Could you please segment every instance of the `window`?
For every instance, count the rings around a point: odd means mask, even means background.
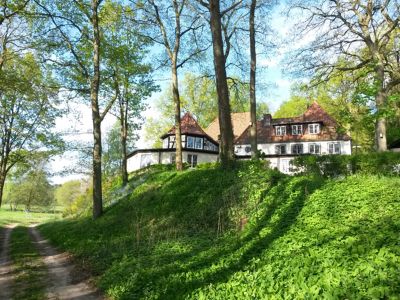
[[[190,148],[194,148],[195,138],[190,136],[188,136],[187,139],[187,146],[185,147]]]
[[[188,155],[187,160],[188,164],[192,167],[195,167],[197,164],[197,155],[189,154]]]
[[[245,149],[245,150],[246,153],[250,153],[251,151],[251,147],[250,146],[246,146]]]
[[[175,136],[170,136],[169,139],[169,148],[175,148]]]
[[[303,144],[293,144],[292,147],[292,154],[302,154],[303,152]]]
[[[308,127],[309,134],[318,134],[320,131],[320,125],[318,124],[309,124]]]
[[[163,140],[163,148],[168,148],[168,146],[169,142],[168,137],[164,139]]]
[[[303,130],[302,127],[302,125],[292,125],[292,135],[301,135]]]
[[[171,164],[175,164],[176,162],[176,154],[174,153],[170,155],[170,162]]]
[[[187,139],[187,148],[196,149],[203,149],[203,138],[201,137],[196,137],[188,136]]]
[[[329,154],[340,154],[340,144],[338,143],[329,143],[328,146],[328,150]]]
[[[280,145],[276,145],[275,148],[275,153],[278,154],[286,154],[286,145],[284,144]]]
[[[218,147],[214,144],[209,141],[210,140],[204,139],[204,150],[218,151]]]
[[[197,137],[195,139],[195,149],[203,149],[203,138]]]
[[[316,154],[320,154],[320,144],[309,144],[309,153]]]
[[[277,136],[282,136],[286,134],[286,126],[277,126],[275,127],[276,133]]]

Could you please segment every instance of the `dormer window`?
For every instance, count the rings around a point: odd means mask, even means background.
[[[275,127],[276,133],[277,136],[282,136],[286,135],[286,126],[277,126]]]
[[[320,124],[309,124],[308,126],[308,130],[309,134],[319,134],[320,132]]]
[[[303,131],[303,129],[302,125],[292,125],[292,135],[301,135]]]

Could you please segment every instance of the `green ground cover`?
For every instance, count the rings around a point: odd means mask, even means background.
[[[37,250],[31,242],[27,227],[16,227],[11,234],[11,241],[10,256],[13,263],[14,269],[13,299],[39,300],[45,298],[45,284],[46,268]]]
[[[103,217],[94,221],[89,216],[43,224],[39,229],[56,245],[69,251],[96,276],[97,283],[111,297],[117,299],[315,299],[376,299],[380,298],[397,299],[400,294],[400,247],[399,243],[400,221],[400,178],[369,175],[355,175],[338,179],[323,179],[319,177],[303,176],[290,177],[256,164],[246,163],[229,172],[212,166],[178,173],[169,169],[155,168],[132,176],[133,191],[129,196],[107,209]]]
[[[22,210],[18,211],[13,211],[6,209],[1,208],[0,211],[0,227],[9,224],[15,224],[28,225],[34,223],[41,223],[49,221],[53,221],[61,216],[59,213],[54,214],[54,213],[29,212],[27,212]]]

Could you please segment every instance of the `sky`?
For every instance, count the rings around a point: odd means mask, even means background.
[[[259,83],[268,85],[267,89],[257,96],[258,101],[262,101],[267,103],[269,108],[272,113],[278,109],[281,103],[289,98],[290,94],[290,87],[293,81],[283,75],[282,70],[282,60],[287,51],[294,47],[289,48],[284,44],[276,49],[273,56],[266,58],[258,58],[258,70],[257,79]],[[58,119],[54,131],[64,133],[77,132],[82,133],[77,135],[64,135],[65,140],[69,142],[78,141],[83,141],[92,142],[93,138],[92,134],[90,133],[92,129],[91,112],[89,105],[79,104],[75,104],[71,112]],[[77,162],[77,154],[73,152],[68,152],[61,156],[55,157],[49,166],[50,171],[59,175],[52,176],[51,181],[55,184],[60,184],[70,180],[82,178],[83,174],[58,174],[64,170]],[[278,6],[275,10],[272,17],[273,21],[272,26],[276,33],[276,40],[284,40],[289,33],[290,26],[286,17],[281,15],[282,6]],[[147,100],[148,108],[143,114],[145,122],[148,117],[156,117],[159,113],[155,104],[157,99],[162,96],[163,90],[170,85],[167,81],[163,80],[157,83],[161,86],[161,92],[155,93]],[[116,121],[116,118],[108,114],[102,124],[103,139]],[[144,141],[144,130],[139,131],[140,140],[136,144],[138,148],[145,148],[150,146]]]

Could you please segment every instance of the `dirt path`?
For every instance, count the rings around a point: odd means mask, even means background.
[[[0,233],[0,246],[1,244],[0,253],[0,299],[7,300],[11,299],[12,293],[11,289],[13,281],[13,269],[11,261],[9,256],[10,240],[10,236],[13,229],[16,225],[6,225]]]
[[[43,258],[44,262],[48,269],[48,275],[46,293],[48,299],[67,300],[92,300],[105,299],[99,292],[89,284],[88,279],[84,276],[82,272],[77,271],[66,253],[60,253],[43,238],[33,225],[29,229],[32,239],[40,254]],[[0,300],[2,298],[0,293]]]

